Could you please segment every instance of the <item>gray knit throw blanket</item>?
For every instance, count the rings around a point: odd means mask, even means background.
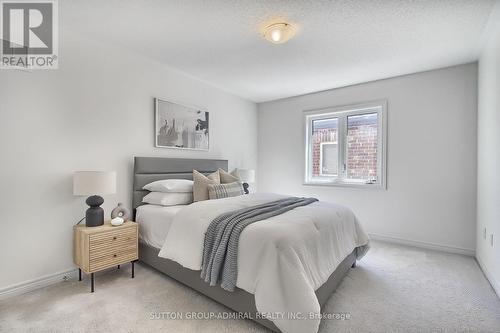
[[[318,200],[314,198],[306,198],[290,197],[287,198],[251,207],[245,208],[220,215],[211,222],[205,234],[202,264],[201,278],[211,286],[215,286],[220,280],[222,289],[230,291],[234,291],[237,279],[237,264],[238,246],[240,235],[244,228],[253,223],[275,216],[282,214],[297,207],[308,205]]]

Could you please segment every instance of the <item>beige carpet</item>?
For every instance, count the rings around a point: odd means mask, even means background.
[[[326,305],[325,313],[349,313],[349,320],[323,320],[319,332],[500,332],[500,301],[485,278],[473,258],[382,243],[374,242],[372,248],[356,269],[352,269]],[[226,308],[146,266],[137,265],[135,280],[130,278],[130,266],[126,265],[120,270],[111,270],[96,275],[96,293],[89,294],[89,280],[64,282],[30,293],[5,300],[0,303],[0,332],[7,332],[230,332],[270,332],[262,327],[248,320],[193,320],[151,319],[152,313],[173,312],[226,312]]]

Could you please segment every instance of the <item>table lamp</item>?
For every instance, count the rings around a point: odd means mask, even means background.
[[[116,172],[114,171],[109,172],[103,171],[76,171],[73,176],[73,194],[77,196],[89,196],[86,200],[87,205],[91,207],[87,209],[85,217],[86,221],[86,226],[90,227],[99,226],[104,224],[104,211],[100,206],[104,203],[104,199],[99,195],[112,194],[116,194]]]
[[[237,169],[237,174],[238,172],[240,180],[243,184],[242,183],[245,193],[245,194],[249,194],[249,183],[254,183],[255,181],[255,170],[251,169]]]

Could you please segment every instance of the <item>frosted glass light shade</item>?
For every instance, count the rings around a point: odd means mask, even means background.
[[[73,194],[79,196],[95,195],[116,194],[116,171],[76,171],[73,176]]]
[[[276,23],[268,26],[264,28],[263,34],[265,39],[274,44],[281,44],[286,42],[292,38],[295,34],[296,30],[294,26],[288,23]]]
[[[246,183],[254,183],[255,181],[255,170],[251,169],[237,169],[237,171],[239,175],[240,181]]]

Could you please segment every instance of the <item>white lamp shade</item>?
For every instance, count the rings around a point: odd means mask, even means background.
[[[73,176],[73,194],[76,195],[86,196],[89,195],[99,195],[112,194],[116,193],[116,171],[105,172],[107,171],[76,171]]]
[[[239,175],[240,181],[244,182],[245,183],[251,183],[255,182],[255,170],[251,169],[237,169],[237,171]]]

